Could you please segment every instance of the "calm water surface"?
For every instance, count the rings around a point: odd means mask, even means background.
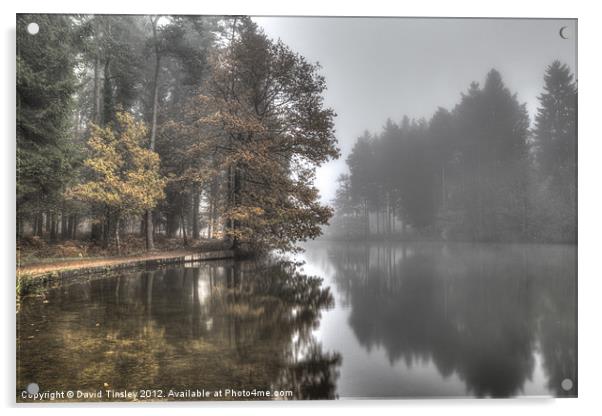
[[[285,262],[209,262],[187,267],[129,273],[65,285],[23,298],[18,316],[18,391],[33,381],[43,390],[154,389],[170,390],[209,389],[288,391],[287,398],[438,397],[576,396],[577,390],[576,299],[576,246],[490,245],[413,243],[351,244],[317,242],[306,245],[306,252],[296,258],[306,263],[300,268]],[[561,385],[566,378],[574,385],[567,391]]]

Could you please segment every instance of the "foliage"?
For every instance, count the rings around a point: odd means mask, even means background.
[[[52,239],[75,239],[79,224],[92,222],[91,240],[106,242],[122,218],[130,230],[137,225],[150,242],[156,232],[172,238],[227,238],[235,248],[290,250],[299,242],[319,236],[333,214],[333,208],[321,203],[314,183],[316,168],[339,156],[333,121],[336,114],[324,105],[325,80],[318,64],[311,63],[280,41],[271,40],[247,17],[86,15],[35,15],[41,31],[33,37],[25,31],[31,15],[17,16],[17,212],[18,236],[29,234]],[[545,84],[532,131],[525,107],[504,84],[498,71],[490,70],[482,87],[473,82],[453,109],[438,109],[430,120],[388,120],[380,133],[364,132],[347,158],[349,173],[341,178],[335,202],[340,224],[359,236],[424,236],[485,241],[509,240],[574,241],[576,237],[576,84],[568,66],[555,61],[546,69]],[[143,120],[150,128],[150,135],[137,120]]]
[[[537,185],[533,191],[533,197],[535,230],[539,239],[576,242],[577,195],[577,87],[569,68],[558,61],[554,61],[546,70],[544,78],[544,91],[539,97],[540,105],[535,120],[535,127],[533,132],[536,173],[538,178]]]
[[[325,88],[325,79],[318,74],[318,66],[310,63],[280,42],[272,42],[247,18],[233,28],[234,38],[228,47],[217,51],[211,60],[211,74],[200,93],[189,101],[185,121],[168,125],[176,131],[177,136],[194,139],[185,150],[186,157],[198,163],[183,175],[203,184],[217,177],[225,178],[220,184],[226,196],[220,205],[220,214],[225,227],[225,234],[235,244],[248,243],[257,248],[291,249],[295,242],[319,236],[321,225],[326,223],[332,211],[318,202],[318,190],[312,185],[316,167],[339,155],[334,136],[333,123],[334,111],[323,107],[322,93]]]
[[[140,214],[144,210],[153,208],[164,196],[165,179],[159,174],[159,158],[157,154],[144,146],[147,130],[143,123],[135,120],[131,114],[120,112],[116,114],[117,126],[102,128],[95,125],[91,125],[91,137],[88,143],[90,156],[84,162],[90,173],[90,180],[75,186],[68,191],[69,197],[105,207],[117,216]]]
[[[406,233],[408,226],[415,232],[429,235],[433,238],[451,238],[478,241],[574,241],[575,224],[576,122],[576,89],[567,66],[555,62],[547,69],[545,93],[540,97],[541,105],[536,121],[533,144],[529,142],[529,119],[526,109],[508,89],[497,71],[490,71],[482,88],[473,82],[452,111],[439,108],[430,121],[404,119],[398,124],[389,119],[380,134],[365,133],[358,139],[347,160],[350,174],[337,193],[336,203],[338,215],[346,218],[345,226],[355,229],[364,228],[363,237],[371,234],[392,235],[400,223]],[[351,218],[364,223],[364,227],[352,226]]]
[[[62,190],[72,177],[73,167],[77,160],[78,150],[71,141],[69,135],[72,117],[72,96],[76,88],[76,81],[73,70],[75,59],[74,42],[71,22],[66,16],[52,15],[36,15],[35,19],[29,15],[17,15],[17,22],[17,180],[17,214],[19,222],[46,209],[53,209],[60,204]],[[41,29],[35,36],[26,32],[27,24],[35,20]]]

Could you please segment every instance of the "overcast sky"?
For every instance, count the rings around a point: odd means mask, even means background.
[[[486,73],[492,68],[499,70],[507,86],[518,95],[519,102],[525,102],[532,118],[537,108],[537,96],[542,90],[544,69],[556,58],[576,69],[576,22],[571,20],[492,19],[361,18],[270,17],[255,17],[255,21],[274,39],[281,39],[294,50],[312,61],[320,63],[327,83],[326,104],[337,112],[336,135],[342,150],[342,157],[318,170],[317,182],[323,202],[330,201],[334,196],[338,174],[346,172],[345,160],[355,141],[366,130],[377,132],[389,117],[395,121],[401,120],[404,114],[414,118],[430,118],[439,106],[451,109],[472,81],[483,83]],[[564,33],[568,40],[562,39],[558,31],[565,25]]]

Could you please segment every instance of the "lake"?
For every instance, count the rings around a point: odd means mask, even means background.
[[[29,383],[36,382],[42,391],[81,391],[80,400],[217,400],[454,397],[577,396],[576,246],[511,244],[311,242],[292,260],[274,259],[263,261],[214,261],[164,269],[128,272],[64,284],[23,298],[18,313],[17,399]],[[100,392],[100,397],[82,395]]]

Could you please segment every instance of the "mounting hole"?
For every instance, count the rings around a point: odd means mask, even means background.
[[[34,395],[38,393],[40,389],[38,384],[36,383],[32,383],[28,384],[26,389],[27,391],[27,393]]]
[[[27,25],[27,32],[32,35],[36,35],[39,31],[39,26],[37,23],[33,22],[32,22]]]
[[[571,379],[567,378],[566,377],[563,381],[562,379],[561,385],[562,389],[566,391],[570,391],[573,387],[573,382]]]

